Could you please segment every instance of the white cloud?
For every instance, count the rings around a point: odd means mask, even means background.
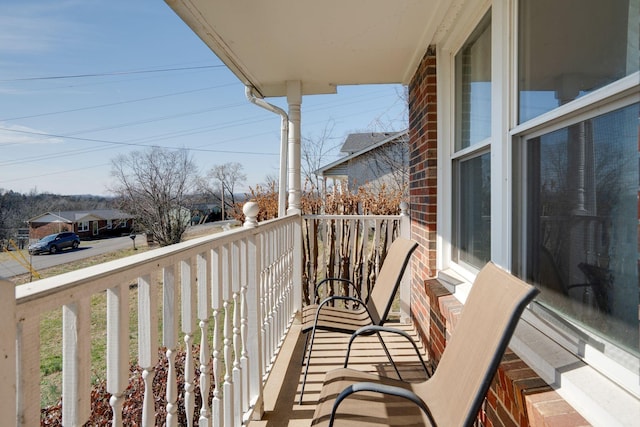
[[[3,5],[4,10],[0,17],[0,52],[9,54],[14,53],[39,53],[57,49],[75,39],[70,35],[76,31],[79,23],[73,24],[69,19],[70,11],[82,4],[76,1],[47,1],[16,2],[12,4]]]
[[[25,126],[8,124],[0,122],[0,147],[11,145],[41,144],[62,143],[64,139],[57,137],[46,136],[47,132]]]

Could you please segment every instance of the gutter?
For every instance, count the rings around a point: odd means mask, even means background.
[[[280,155],[279,186],[278,209],[278,217],[284,217],[286,212],[287,178],[286,172],[288,151],[288,123],[289,121],[288,114],[282,109],[265,101],[261,95],[256,94],[255,88],[247,85],[245,88],[245,95],[249,101],[256,105],[281,116],[281,138]]]

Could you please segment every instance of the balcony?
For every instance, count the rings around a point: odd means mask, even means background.
[[[323,334],[312,364],[310,380],[303,406],[294,405],[299,380],[302,345],[296,315],[303,303],[314,298],[305,285],[328,273],[362,277],[365,282],[376,273],[381,261],[379,249],[389,244],[394,236],[408,233],[408,216],[289,216],[257,224],[256,204],[244,211],[248,219],[242,227],[15,287],[2,283],[0,320],[7,326],[0,333],[1,410],[18,425],[31,426],[40,424],[40,322],[42,314],[52,310],[62,310],[62,424],[66,426],[83,425],[91,415],[91,306],[94,295],[106,294],[106,384],[111,412],[111,425],[118,426],[131,424],[122,416],[131,363],[138,364],[144,385],[141,425],[156,426],[156,403],[166,408],[166,425],[178,425],[178,400],[183,401],[187,419],[199,419],[199,425],[286,425],[289,419],[301,422],[313,414],[313,403],[321,383],[320,374],[331,366],[341,364],[342,337]],[[154,396],[152,391],[156,364],[164,356],[167,365],[166,396]],[[403,284],[399,293],[397,318],[407,319],[408,286]],[[130,313],[137,316],[137,352],[130,354]],[[386,369],[373,352],[374,357],[354,361],[375,370]],[[187,356],[183,367],[176,364],[177,349],[184,349]],[[211,398],[196,406],[196,391]],[[184,369],[184,386],[178,387],[177,371]],[[360,254],[359,261],[351,257],[352,251]],[[277,404],[288,408],[274,410]]]

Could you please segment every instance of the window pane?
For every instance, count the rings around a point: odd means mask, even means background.
[[[458,187],[458,202],[455,210],[458,216],[456,223],[455,252],[453,256],[455,261],[469,264],[479,269],[490,260],[490,224],[491,220],[490,199],[490,153],[485,153],[479,156],[459,162],[458,169],[459,182]]]
[[[456,94],[456,127],[455,150],[458,151],[488,138],[491,133],[491,21],[490,11],[483,19],[455,58]]]
[[[591,0],[519,0],[519,36],[518,47],[519,69],[519,123],[524,122],[639,70],[639,0],[619,0],[613,1]]]
[[[640,243],[638,199],[639,193],[638,104],[626,107],[529,140],[526,146],[527,163],[526,186],[527,199],[526,218],[526,264],[527,278],[542,288],[539,302],[626,349],[638,353],[639,329],[638,312],[639,308],[638,247]]]

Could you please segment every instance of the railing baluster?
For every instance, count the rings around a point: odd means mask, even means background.
[[[232,253],[231,265],[232,267],[231,282],[233,305],[233,323],[232,327],[233,343],[233,358],[232,379],[234,391],[234,420],[242,420],[242,388],[240,364],[241,347],[240,332],[240,313],[241,309],[240,294],[240,251],[239,242],[237,241],[230,244]]]
[[[261,233],[249,235],[247,242],[247,307],[251,307],[247,314],[247,341],[248,365],[246,374],[249,379],[249,401],[253,408],[253,417],[258,419],[262,416],[264,409],[262,392],[264,365],[263,367],[264,355],[263,351],[264,347],[264,325],[262,313],[264,313],[262,279],[262,271],[263,259],[261,243]]]
[[[166,421],[165,425],[168,427],[176,427],[178,422],[177,413],[177,382],[175,362],[176,350],[178,335],[178,319],[177,312],[178,290],[175,281],[175,274],[173,265],[163,268],[163,344],[166,348],[166,354],[168,366],[166,385]]]
[[[278,245],[278,240],[277,229],[272,229],[269,235],[270,241],[269,250],[271,253],[270,266],[271,264],[271,286],[270,295],[271,301],[269,309],[270,313],[271,329],[271,337],[269,351],[271,361],[275,360],[274,359],[278,343],[278,282],[279,278],[278,273],[278,255],[277,251]]]
[[[152,385],[155,374],[155,366],[158,360],[158,324],[157,301],[157,292],[151,281],[152,279],[149,273],[138,278],[138,362],[142,370],[142,376],[144,383],[145,389],[143,401],[142,420],[142,426],[155,426],[155,402]]]
[[[17,330],[17,346],[18,354],[17,358],[18,362],[17,399],[18,424],[22,426],[35,426],[40,424],[40,315],[19,320]]]
[[[199,323],[201,336],[200,347],[200,380],[201,402],[199,426],[202,427],[211,425],[209,394],[211,383],[209,370],[210,354],[210,349],[208,335],[208,330],[210,310],[210,287],[207,278],[207,256],[205,252],[197,255],[196,259],[197,263],[197,287],[198,297],[197,302]]]
[[[113,288],[107,289],[107,392],[111,394],[110,403],[112,410],[112,427],[118,427],[123,425],[122,414],[124,399],[124,392],[128,384],[129,376],[129,297],[128,284],[122,284]]]
[[[185,409],[187,426],[189,427],[193,426],[194,410],[195,405],[194,384],[194,380],[195,372],[192,352],[193,348],[194,333],[196,328],[195,322],[196,314],[196,293],[191,273],[191,264],[190,260],[185,260],[180,262],[181,276],[181,311],[182,317],[181,322],[185,345],[184,390]]]
[[[233,304],[232,309],[233,313],[232,318],[232,340],[233,360],[228,362],[232,362],[232,379],[234,403],[234,420],[241,420],[241,407],[242,403],[240,369],[240,364],[239,360],[240,352],[240,309],[239,292],[232,292],[232,300]]]
[[[265,305],[265,339],[263,342],[265,346],[265,362],[268,366],[273,353],[272,348],[272,289],[273,277],[271,259],[273,253],[271,246],[271,231],[267,231],[263,236],[264,253],[265,261],[264,267],[265,277],[264,289]]]
[[[213,426],[220,427],[223,425],[223,417],[222,394],[220,389],[222,384],[220,380],[221,364],[221,343],[220,330],[221,326],[220,321],[221,312],[222,286],[222,256],[220,247],[216,247],[211,252],[212,298],[213,342],[212,346],[213,362],[213,383],[214,389],[212,405]]]
[[[63,394],[62,411],[63,425],[71,426],[84,424],[89,419],[91,406],[90,401],[91,387],[89,373],[89,369],[91,365],[90,346],[90,298],[84,298],[63,306],[63,357],[62,386]]]
[[[268,289],[268,277],[266,269],[266,249],[264,245],[265,234],[259,236],[259,241],[256,243],[257,249],[261,255],[260,258],[259,281],[258,285],[260,289],[259,293],[260,303],[260,326],[262,346],[261,349],[262,368],[265,374],[267,371],[268,361],[270,357],[267,352],[268,342],[268,326],[267,322],[268,310],[268,301],[267,297]]]
[[[224,426],[234,426],[234,396],[231,372],[232,364],[232,334],[231,325],[232,321],[231,292],[231,269],[230,269],[232,253],[228,245],[224,245],[222,249],[223,259],[223,275],[222,292],[224,315],[223,340],[224,374],[223,390],[224,402]]]
[[[242,413],[246,413],[249,409],[250,405],[250,392],[247,341],[248,315],[247,294],[248,266],[248,243],[246,239],[243,239],[240,247],[240,297],[241,305],[240,314],[241,316],[240,327],[241,349],[240,364],[242,375],[241,385],[242,389]],[[258,309],[254,305],[254,310]]]

